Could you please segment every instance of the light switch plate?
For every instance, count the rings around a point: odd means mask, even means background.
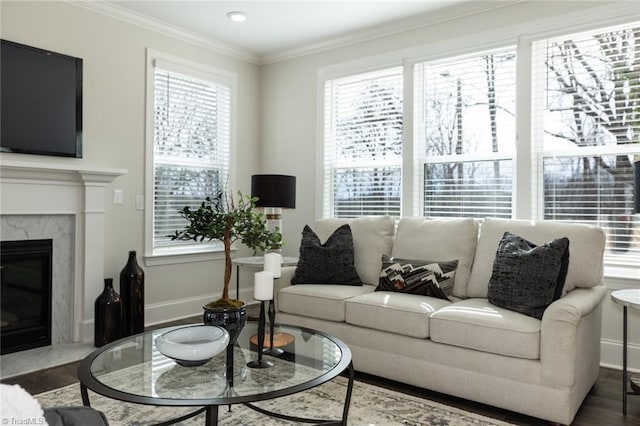
[[[123,204],[123,190],[119,189],[114,189],[113,194],[113,204]]]
[[[136,205],[136,209],[139,210],[144,210],[144,196],[142,195],[136,195],[135,199]]]

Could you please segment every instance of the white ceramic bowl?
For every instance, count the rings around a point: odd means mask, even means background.
[[[179,365],[186,366],[196,366],[204,364],[220,352],[227,347],[230,339],[227,331],[221,327],[205,325],[193,325],[169,331],[157,337],[155,341],[156,347],[162,354],[175,360]]]

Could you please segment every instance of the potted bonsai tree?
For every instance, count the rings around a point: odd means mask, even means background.
[[[224,192],[219,192],[215,198],[207,197],[196,210],[187,206],[178,211],[188,222],[184,229],[176,231],[174,235],[169,236],[174,240],[192,240],[198,242],[217,240],[223,242],[225,257],[225,266],[222,297],[204,305],[204,324],[220,325],[224,327],[230,332],[231,342],[235,341],[246,320],[246,302],[229,298],[229,287],[232,271],[231,245],[236,241],[240,241],[256,252],[265,250],[281,242],[281,232],[277,229],[273,231],[268,229],[262,214],[254,212],[256,197],[252,198],[238,191],[237,201],[231,196],[225,196]]]

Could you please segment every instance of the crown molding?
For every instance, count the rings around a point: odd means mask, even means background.
[[[286,49],[270,54],[262,55],[260,64],[264,65],[296,58],[307,55],[369,41],[419,29],[474,15],[512,6],[530,0],[496,0],[490,1],[469,2],[439,10],[420,14],[412,17],[400,19],[389,23],[375,26],[367,29],[354,31],[343,36],[330,38],[320,42],[311,44],[300,48]]]
[[[63,0],[68,3],[98,13],[205,48],[214,52],[257,65],[267,65],[321,52],[349,46],[445,23],[455,20],[513,6],[522,3],[526,3],[533,0],[499,0],[466,2],[443,9],[437,10],[352,32],[336,37],[330,37],[318,42],[301,47],[286,49],[262,55],[186,30],[129,10],[110,2],[103,0],[86,1],[82,0]],[[619,0],[619,4],[613,9],[624,8],[629,8],[631,4],[636,4],[634,0]],[[606,13],[606,7],[602,10]],[[566,16],[559,18],[564,20]]]
[[[124,8],[113,3],[108,3],[102,0],[89,1],[77,0],[64,0],[68,3],[121,21],[159,33],[205,48],[214,52],[259,65],[261,64],[261,57],[241,48],[209,38],[170,24],[151,18],[147,16]]]
[[[184,29],[130,10],[103,0],[88,1],[78,0],[64,0],[70,4],[134,25],[159,33],[238,59],[257,65],[264,65],[368,41],[422,28],[433,25],[513,5],[528,0],[498,0],[487,2],[472,2],[410,17],[362,30],[358,30],[342,36],[329,38],[303,47],[280,50],[272,54],[258,55],[246,50]]]

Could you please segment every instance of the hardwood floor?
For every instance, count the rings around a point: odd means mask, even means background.
[[[580,426],[640,426],[640,396],[630,396],[627,405],[628,412],[626,416],[622,416],[622,406],[621,371],[605,368],[601,368],[599,376],[596,383],[587,396],[576,416],[573,425]],[[539,426],[551,424],[548,422],[478,403],[392,381],[382,378],[362,373],[356,373],[356,379],[361,381],[424,398],[497,419],[520,425],[531,426]],[[79,362],[68,364],[31,373],[3,380],[4,384],[19,384],[29,392],[35,394],[71,384],[78,383],[76,372]],[[200,321],[200,317],[194,317],[148,328],[153,329],[169,325],[187,324]]]

